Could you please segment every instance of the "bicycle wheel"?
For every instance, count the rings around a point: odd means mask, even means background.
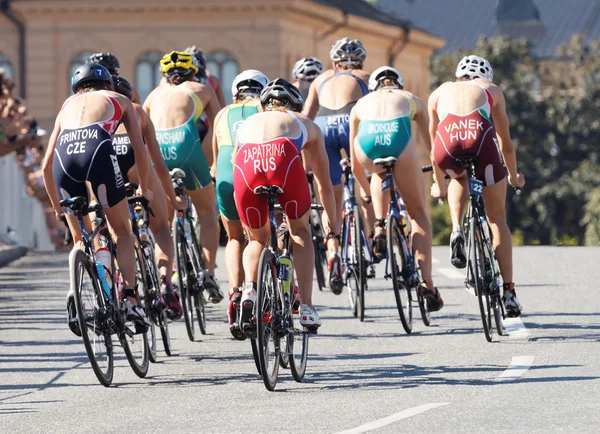
[[[297,329],[294,327],[295,323],[299,324],[299,314],[295,314],[291,313],[289,321],[289,328],[294,332],[287,335],[287,348],[289,352],[290,368],[293,377],[296,382],[302,382],[306,371],[308,354],[309,334]]]
[[[258,352],[258,347],[257,340],[255,339],[250,339],[251,343],[253,357],[258,374],[262,377]]]
[[[146,313],[147,317],[151,319],[151,324],[146,335],[147,336],[149,351],[149,358],[150,362],[155,363],[157,362],[157,339],[156,324],[158,321],[157,317],[153,310],[154,291],[160,291],[160,286],[153,253],[153,246],[147,242],[142,242],[142,251],[145,262],[146,268],[147,281],[149,285],[141,295],[141,301]]]
[[[145,377],[148,371],[149,365],[149,350],[147,336],[147,332],[137,333],[136,325],[130,322],[123,322],[124,327],[119,334],[120,340],[128,361],[132,369],[137,376],[141,378]],[[137,294],[144,294],[149,286],[147,279],[147,272],[145,267],[145,263],[141,249],[136,245],[134,252],[135,252],[136,270]]]
[[[173,226],[173,237],[175,248],[175,258],[177,269],[179,291],[182,303],[182,307],[184,312],[184,319],[188,337],[191,342],[195,341],[194,318],[194,306],[193,297],[191,293],[191,288],[188,288],[189,274],[188,263],[189,263],[187,243],[183,228],[177,221]]]
[[[311,218],[311,228],[313,244],[314,252],[315,269],[316,273],[317,282],[319,290],[322,291],[326,286],[325,274],[324,269],[324,264],[326,261],[323,256],[323,251],[324,246],[322,238],[320,234],[315,227],[315,224]]]
[[[400,227],[397,219],[391,215],[387,218],[387,249],[389,257],[393,287],[397,308],[402,325],[407,334],[412,332],[412,296],[408,282],[403,278],[403,270],[408,261],[405,240],[402,234],[403,228]]]
[[[164,349],[167,356],[171,356],[172,352],[168,324],[169,321],[163,309],[159,316],[159,326]]]
[[[358,206],[354,206],[350,227],[351,237],[351,242],[354,258],[353,262],[354,274],[354,278],[357,285],[357,293],[356,302],[357,314],[360,321],[364,321],[365,313],[365,296],[366,278],[364,264],[364,257],[362,233],[362,226]]]
[[[192,243],[190,255],[192,268],[189,270],[194,272],[194,282],[196,287],[194,289],[194,305],[200,331],[202,335],[206,335],[206,316],[205,311],[206,301],[203,292],[203,287],[199,280],[204,268],[204,262],[202,256],[202,252],[196,236],[192,236]]]
[[[256,312],[258,355],[261,371],[261,375],[266,388],[270,391],[274,390],[276,385],[278,376],[280,352],[279,349],[279,338],[274,327],[277,318],[281,312],[280,299],[277,286],[277,273],[275,261],[272,252],[268,249],[264,249],[261,255],[259,263],[257,298]]]
[[[473,279],[474,287],[477,294],[479,307],[484,330],[485,337],[488,342],[492,342],[492,317],[490,305],[489,292],[486,287],[485,282],[485,266],[481,232],[475,224],[475,220],[479,218],[473,216],[470,222],[470,233],[471,237],[469,251],[470,272]]]
[[[430,326],[431,322],[431,315],[429,311],[427,310],[426,305],[426,301],[425,299],[417,288],[417,299],[422,320],[425,326]]]
[[[486,233],[484,241],[484,254],[486,273],[487,286],[489,290],[490,307],[493,314],[496,331],[500,337],[502,336],[504,331],[503,324],[504,312],[503,303],[500,296],[499,277],[500,277],[499,268],[488,237]]]
[[[109,386],[112,382],[114,369],[113,348],[110,332],[104,329],[105,320],[108,313],[101,288],[94,267],[85,253],[80,250],[73,250],[69,257],[70,281],[74,288],[76,308],[83,341],[90,363],[99,382],[105,386]]]

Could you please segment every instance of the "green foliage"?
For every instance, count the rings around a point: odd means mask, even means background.
[[[585,239],[585,245],[592,246],[600,246],[600,187],[596,187],[589,195],[589,199],[585,207],[585,212],[582,224],[586,226]]]
[[[449,209],[447,201],[440,205],[437,200],[432,200],[431,205],[431,211],[433,234],[433,245],[449,245],[450,236],[452,231],[452,223],[450,217]]]
[[[432,89],[453,78],[456,65],[463,56],[470,53],[482,56],[489,60],[494,69],[494,81],[502,88],[506,98],[508,114],[511,122],[511,134],[517,150],[518,167],[525,175],[527,183],[519,196],[510,189],[507,200],[507,216],[510,226],[524,244],[598,244],[598,215],[600,207],[595,188],[600,185],[600,75],[600,42],[586,47],[582,38],[576,36],[551,59],[538,59],[531,55],[531,45],[525,40],[512,40],[506,37],[481,38],[474,49],[467,52],[459,51],[432,58]]]

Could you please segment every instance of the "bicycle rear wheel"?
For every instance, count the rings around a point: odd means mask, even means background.
[[[324,269],[324,265],[326,262],[326,258],[324,255],[324,250],[325,250],[321,234],[315,229],[314,214],[311,218],[311,228],[314,251],[314,255],[315,267],[317,282],[319,290],[322,291],[326,286],[325,274]]]
[[[194,316],[194,304],[193,297],[191,293],[191,288],[188,287],[189,277],[189,271],[188,266],[189,260],[188,256],[187,243],[183,229],[179,223],[175,222],[173,226],[173,238],[175,246],[175,259],[177,267],[178,283],[182,306],[184,313],[184,319],[188,337],[191,342],[195,341]]]
[[[97,378],[102,385],[108,386],[112,383],[114,369],[113,348],[110,333],[105,327],[105,320],[108,313],[103,294],[94,267],[84,252],[80,250],[73,250],[69,257],[70,281],[74,288],[76,308],[83,341],[90,363]]]
[[[147,282],[149,286],[145,286],[144,292],[141,295],[141,301],[146,313],[147,317],[151,319],[151,324],[146,335],[148,341],[149,353],[149,358],[150,362],[155,363],[157,362],[157,339],[156,322],[158,322],[157,316],[153,311],[154,291],[159,291],[160,289],[159,279],[153,252],[153,246],[148,242],[142,242],[141,248],[145,263],[146,269]]]
[[[408,282],[406,282],[403,276],[403,269],[408,261],[405,240],[401,232],[404,229],[400,227],[397,219],[391,215],[387,218],[387,248],[391,270],[392,283],[398,312],[404,330],[409,334],[412,332],[412,294]]]
[[[148,371],[149,365],[149,349],[147,337],[147,332],[137,333],[137,329],[136,325],[130,322],[124,322],[124,326],[119,335],[120,340],[128,361],[132,369],[137,376],[141,378],[145,377]],[[147,279],[147,273],[143,253],[137,245],[135,249],[137,291],[137,293],[142,294],[146,293],[149,286]]]
[[[292,313],[289,318],[289,329],[294,331],[287,334],[287,347],[289,355],[290,369],[293,377],[296,382],[302,382],[306,371],[308,354],[309,334],[295,328],[295,324],[299,324],[299,314],[294,314]]]
[[[272,252],[268,249],[264,249],[261,255],[259,264],[256,315],[258,353],[261,371],[261,375],[266,388],[270,391],[274,390],[277,383],[280,357],[279,338],[274,327],[277,318],[282,311],[280,304],[280,299],[277,286],[277,273],[275,261]]]
[[[202,256],[202,251],[200,247],[196,236],[192,236],[192,250],[190,256],[192,261],[193,268],[195,275],[195,283],[197,287],[194,290],[194,306],[199,328],[202,335],[206,335],[206,315],[205,311],[206,301],[204,296],[202,283],[198,281],[200,274],[204,269],[204,262]]]
[[[258,374],[262,377],[261,369],[260,364],[258,352],[258,347],[257,340],[255,339],[250,339],[251,343],[253,357]]]
[[[164,309],[159,316],[159,327],[163,344],[164,349],[167,356],[172,356],[172,351],[170,338],[169,327],[168,325],[169,321],[166,315]]]
[[[489,294],[485,281],[485,267],[482,241],[482,235],[479,227],[475,225],[476,216],[472,216],[470,224],[470,233],[471,237],[469,249],[469,264],[471,275],[473,279],[474,287],[477,294],[480,311],[485,337],[488,342],[492,342],[492,317]]]

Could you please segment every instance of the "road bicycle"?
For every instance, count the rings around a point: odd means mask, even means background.
[[[315,268],[318,287],[321,291],[326,288],[326,277],[325,270],[327,267],[327,248],[325,240],[326,238],[323,232],[323,227],[321,217],[321,211],[317,209],[311,210],[310,219],[311,232],[315,256]],[[318,199],[316,190],[314,186],[314,175],[312,171],[308,171],[307,176],[311,195],[312,203],[318,203]]]
[[[298,301],[292,289],[293,275],[293,264],[289,230],[286,225],[279,226],[276,219],[275,210],[282,210],[275,202],[282,190],[276,186],[256,188],[254,192],[264,197],[268,202],[270,229],[270,245],[264,248],[259,259],[257,290],[257,301],[255,307],[254,318],[256,322],[256,338],[251,339],[254,355],[258,362],[257,365],[266,388],[271,391],[275,389],[280,365],[286,366],[288,364],[295,381],[301,382],[305,376],[308,354],[309,335],[317,330],[296,327],[299,322]],[[321,205],[312,205],[311,209],[322,209]],[[278,246],[278,226],[281,245]],[[279,246],[283,251],[279,254]]]
[[[79,329],[90,363],[97,378],[102,385],[108,386],[112,383],[114,370],[114,359],[112,335],[116,335],[123,348],[130,366],[139,377],[144,377],[148,372],[150,352],[146,335],[147,327],[126,321],[126,309],[117,284],[120,279],[115,258],[115,246],[109,233],[106,220],[101,205],[88,206],[88,199],[84,197],[74,197],[61,200],[60,205],[71,210],[77,218],[82,235],[82,242],[76,244],[69,256],[70,292],[74,297]],[[96,259],[94,244],[96,237],[99,245],[107,249],[110,254],[110,268],[106,267]],[[90,235],[85,228],[84,216],[90,212],[95,213],[96,217],[92,223],[94,229]]]
[[[367,287],[367,279],[375,276],[372,254],[363,227],[362,219],[355,195],[355,179],[352,174],[350,160],[346,158],[340,162],[344,176],[343,196],[341,240],[341,255],[344,283],[348,290],[350,305],[354,316],[358,317],[360,321],[364,321],[365,311],[365,291]]]
[[[467,274],[465,282],[466,286],[473,289],[478,299],[481,317],[485,336],[487,341],[491,343],[494,326],[499,336],[503,334],[503,321],[506,317],[506,311],[502,300],[500,288],[500,273],[496,258],[493,250],[491,233],[487,220],[482,196],[483,192],[483,182],[475,178],[475,165],[477,161],[477,156],[463,156],[454,158],[455,163],[466,170],[468,179],[469,193],[468,209],[464,219],[463,224],[467,247]]]
[[[125,185],[128,198],[129,209],[133,232],[135,240],[136,278],[142,285],[141,299],[146,315],[152,321],[147,334],[148,340],[150,361],[154,363],[157,361],[157,347],[156,328],[159,328],[164,349],[167,355],[171,356],[171,345],[168,325],[169,321],[166,315],[160,296],[160,283],[154,247],[155,241],[152,232],[149,227],[150,215],[154,216],[153,212],[146,199],[142,196],[134,196],[138,186],[132,182]]]
[[[201,335],[206,335],[206,315],[205,311],[206,301],[204,295],[204,274],[205,266],[201,248],[194,230],[194,219],[192,209],[192,202],[188,199],[188,207],[185,211],[177,210],[172,230],[172,234],[175,248],[175,258],[177,266],[178,284],[180,291],[187,333],[190,341],[195,341],[195,323],[197,322]],[[180,196],[186,194],[183,181],[186,175],[182,169],[175,169],[170,172],[176,194]]]
[[[412,333],[412,312],[413,290],[416,295],[423,323],[428,327],[431,322],[430,313],[427,309],[425,300],[419,290],[420,280],[420,273],[413,253],[410,229],[410,222],[401,198],[394,184],[393,169],[397,161],[397,157],[386,157],[373,160],[374,164],[385,169],[386,174],[381,186],[384,192],[389,191],[390,203],[386,220],[387,242],[387,251],[385,269],[385,276],[386,280],[391,278],[397,307],[402,326],[407,333]]]

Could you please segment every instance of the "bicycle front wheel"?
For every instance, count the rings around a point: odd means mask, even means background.
[[[148,285],[145,285],[144,290],[140,295],[142,304],[146,313],[147,317],[151,319],[151,324],[146,335],[148,343],[149,353],[149,360],[153,363],[157,362],[157,337],[156,327],[157,317],[153,310],[154,291],[160,291],[160,286],[153,251],[153,246],[147,242],[142,242],[141,249],[143,256],[146,269],[146,280]]]
[[[412,296],[409,284],[403,277],[403,270],[408,262],[406,241],[402,233],[403,228],[399,226],[399,221],[394,217],[390,215],[387,222],[387,248],[391,270],[392,283],[398,312],[404,330],[409,334],[412,332]]]
[[[354,258],[353,261],[353,272],[355,281],[357,285],[356,304],[356,308],[358,317],[361,322],[364,321],[365,315],[365,295],[366,279],[364,263],[364,251],[361,221],[358,206],[354,206],[352,216],[350,222],[351,244]]]
[[[173,226],[173,237],[175,249],[175,258],[177,269],[179,292],[181,298],[184,315],[184,319],[188,336],[190,341],[195,341],[194,318],[194,306],[193,297],[191,293],[191,288],[188,287],[189,277],[189,271],[188,266],[189,260],[187,247],[187,243],[182,226],[176,221]]]
[[[79,249],[71,252],[69,259],[70,277],[71,284],[74,288],[76,308],[83,341],[90,363],[97,378],[102,385],[109,386],[112,382],[114,369],[113,348],[110,333],[105,327],[105,320],[108,314],[102,291],[94,267],[85,253]]]
[[[477,294],[480,311],[485,337],[488,342],[492,342],[492,333],[493,329],[492,322],[492,317],[489,292],[486,287],[485,270],[485,264],[483,248],[483,241],[481,232],[475,223],[476,217],[472,217],[470,225],[470,233],[471,237],[469,253],[470,270],[474,285]]]
[[[269,249],[264,249],[261,255],[259,265],[256,314],[258,353],[261,371],[261,375],[266,388],[270,391],[274,390],[277,383],[278,376],[280,352],[279,351],[279,337],[275,329],[276,319],[282,311],[280,304],[280,299],[277,286],[278,281],[275,260],[272,253]]]
[[[206,335],[206,315],[205,311],[206,301],[202,292],[197,292],[201,287],[200,282],[196,282],[197,288],[194,289],[194,305],[199,328],[202,335]],[[193,262],[190,271],[195,273],[195,279],[199,279],[200,274],[204,268],[204,262],[202,256],[202,251],[196,236],[192,236],[192,242],[191,251],[189,256]]]

